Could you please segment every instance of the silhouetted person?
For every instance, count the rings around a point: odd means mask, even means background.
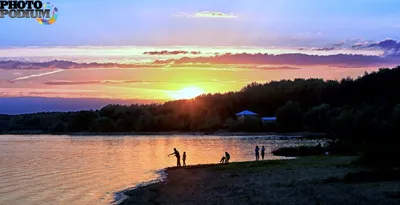
[[[168,156],[173,155],[175,155],[177,159],[177,167],[180,167],[181,166],[180,161],[180,154],[176,148],[174,148],[174,152],[168,155]]]
[[[186,152],[184,152],[183,155],[182,159],[183,163],[183,166],[186,166]]]
[[[259,159],[259,150],[260,150],[258,146],[256,146],[255,151],[256,161],[260,160]]]
[[[225,163],[229,163],[230,157],[229,153],[227,152],[225,152]]]
[[[263,145],[261,149],[261,154],[262,160],[264,160],[265,152],[265,148]]]
[[[225,156],[223,156],[220,161],[220,163],[225,163]]]

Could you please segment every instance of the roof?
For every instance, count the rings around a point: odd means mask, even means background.
[[[252,116],[257,115],[256,113],[246,110],[245,110],[241,112],[234,114],[237,116],[250,115],[254,115]]]
[[[275,121],[276,119],[276,117],[262,117],[261,119],[264,121]]]

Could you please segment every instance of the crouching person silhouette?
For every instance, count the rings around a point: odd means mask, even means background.
[[[225,163],[229,163],[230,158],[230,154],[227,152],[225,152]]]

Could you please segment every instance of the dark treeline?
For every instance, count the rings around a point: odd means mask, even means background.
[[[120,105],[109,105],[99,110],[62,113],[41,113],[17,115],[0,115],[0,131],[4,133],[39,131],[45,133],[92,132],[147,132],[170,131],[203,131],[207,132],[220,130],[235,131],[260,131],[293,132],[304,131],[329,133],[331,137],[345,141],[369,142],[398,141],[400,133],[400,67],[392,69],[381,69],[377,72],[370,73],[356,79],[343,79],[339,81],[316,79],[300,79],[275,81],[265,84],[251,83],[238,92],[231,92],[223,94],[202,95],[192,100],[181,100],[168,102],[161,104],[124,106]],[[256,112],[261,116],[277,116],[277,123],[265,126],[257,118],[243,123],[236,120],[234,114],[245,109]],[[368,146],[374,143],[357,143],[357,146]]]
[[[163,104],[139,105],[124,106],[120,105],[110,105],[98,110],[61,113],[57,112],[16,115],[0,115],[0,128],[1,132],[24,131],[39,131],[47,133],[86,132],[124,132],[147,131],[216,131],[222,129],[232,131],[264,131],[295,132],[300,131],[325,132],[343,136],[348,135],[354,136],[356,132],[364,137],[376,133],[371,129],[379,129],[380,135],[389,135],[388,131],[393,131],[400,119],[400,67],[392,69],[385,69],[365,75],[356,79],[347,78],[340,81],[325,81],[321,79],[300,79],[275,81],[264,84],[253,83],[246,86],[241,91],[222,94],[210,94],[200,96],[193,100],[182,100],[167,102]],[[241,125],[235,118],[235,114],[245,109],[250,110],[262,116],[277,116],[276,126],[264,126],[256,120]]]

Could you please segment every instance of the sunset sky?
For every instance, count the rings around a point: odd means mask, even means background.
[[[264,83],[272,80],[306,78],[340,79],[346,77],[355,77],[382,67],[394,67],[400,63],[400,14],[398,10],[400,3],[396,0],[338,0],[332,1],[310,0],[213,0],[192,1],[184,0],[87,0],[75,1],[55,0],[51,2],[59,9],[59,19],[52,25],[41,25],[34,19],[0,19],[0,105],[11,98],[20,97],[60,98],[83,99],[95,99],[128,100],[125,102],[158,102],[191,97],[204,93],[235,91],[252,82]],[[51,63],[44,63],[53,60],[64,60]],[[84,64],[96,62],[99,64]]]

